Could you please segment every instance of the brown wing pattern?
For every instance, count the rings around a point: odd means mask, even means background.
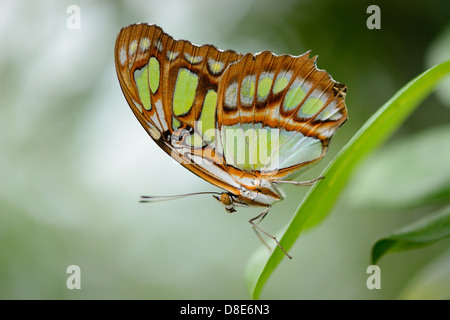
[[[121,87],[132,110],[142,125],[158,145],[177,161],[197,175],[214,184],[235,194],[239,194],[240,187],[271,193],[252,181],[255,177],[270,180],[285,179],[300,169],[321,159],[324,155],[331,137],[337,128],[347,120],[345,100],[346,86],[335,82],[327,72],[316,67],[316,57],[309,59],[307,53],[297,57],[286,55],[277,56],[267,51],[256,54],[242,55],[230,50],[222,51],[211,45],[196,46],[187,41],[174,39],[156,25],[137,24],[121,29],[116,41],[115,52],[116,69]],[[277,150],[283,152],[279,168],[258,163],[247,165],[230,165],[226,150],[228,143],[225,136],[225,128],[256,129],[276,129],[278,133]],[[197,124],[207,112],[216,129],[215,140],[206,140]],[[194,143],[197,134],[202,142]],[[246,149],[251,149],[250,142],[246,141]]]
[[[302,161],[287,167],[280,167],[273,170],[263,167],[256,171],[267,179],[272,180],[281,179],[289,174],[294,172],[321,159],[325,153],[332,135],[347,119],[347,111],[345,105],[346,86],[334,81],[327,72],[316,67],[316,57],[309,59],[307,53],[298,57],[286,55],[277,56],[270,52],[266,51],[255,55],[248,54],[236,63],[229,66],[223,77],[219,87],[219,95],[222,99],[218,101],[218,125],[229,127],[251,123],[253,127],[260,123],[260,127],[277,128],[281,131],[287,132],[293,137],[281,142],[279,148],[291,140],[301,137],[297,134],[319,140],[321,144],[321,151],[319,155],[308,161]],[[251,89],[248,93],[249,82]]]
[[[192,148],[192,144],[186,146],[183,142],[192,135],[195,125],[201,114],[203,101],[208,90],[217,91],[221,77],[228,66],[243,57],[232,50],[222,51],[210,45],[197,46],[183,40],[175,40],[170,36],[164,33],[161,28],[155,25],[137,24],[122,29],[117,38],[115,48],[115,61],[117,73],[122,90],[133,112],[141,124],[159,146],[173,158],[194,173],[206,180],[230,192],[238,193],[236,189],[238,185],[227,172],[227,168],[223,164],[223,157],[215,152],[211,145],[207,145],[202,148]],[[185,114],[175,115],[173,107],[173,101],[179,69],[186,69],[198,76],[198,82],[192,107]],[[149,65],[153,56],[158,63],[159,75],[158,88],[152,92],[151,70],[148,76],[149,95],[144,97],[140,95],[139,90],[135,77],[135,73]],[[200,163],[199,159],[209,159],[208,163],[204,160]]]

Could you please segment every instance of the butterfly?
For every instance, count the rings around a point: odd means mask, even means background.
[[[212,194],[225,208],[226,212],[236,212],[236,206],[246,207],[253,206],[264,208],[263,212],[249,221],[261,240],[265,243],[258,230],[275,240],[279,248],[290,258],[277,239],[260,228],[258,224],[267,214],[272,205],[285,197],[281,188],[282,184],[310,185],[322,178],[299,182],[292,179],[323,158],[333,134],[347,119],[347,110],[345,104],[346,86],[333,80],[327,72],[316,67],[317,56],[309,59],[309,52],[299,56],[279,55],[266,51],[255,54],[241,54],[231,50],[222,51],[211,45],[195,45],[185,40],[176,40],[156,25],[136,24],[123,28],[117,37],[115,45],[115,64],[120,86],[128,103],[139,122],[158,146],[183,166],[201,178],[224,190],[223,192],[204,192],[195,194]],[[188,195],[162,197],[142,196],[142,203],[176,198]]]

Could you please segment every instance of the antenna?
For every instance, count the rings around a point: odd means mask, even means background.
[[[191,193],[178,195],[170,196],[150,196],[142,195],[141,198],[140,203],[151,203],[156,202],[173,200],[182,198],[187,197],[206,194],[220,195],[220,193],[218,192],[198,192],[196,193]]]

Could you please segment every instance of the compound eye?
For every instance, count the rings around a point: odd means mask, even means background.
[[[220,196],[220,201],[226,206],[228,206],[232,204],[232,201],[230,197],[227,193],[222,193]]]

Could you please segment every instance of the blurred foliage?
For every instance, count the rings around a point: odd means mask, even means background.
[[[450,297],[448,288],[450,281],[450,254],[449,250],[444,250],[442,254],[435,259],[431,261],[415,275],[412,278],[399,294],[399,299],[409,299],[413,300],[426,299],[433,299],[448,300]]]
[[[372,248],[372,263],[376,264],[381,257],[387,253],[409,250],[418,248],[435,243],[435,242],[446,238],[450,236],[450,206],[444,207],[444,209],[432,214],[428,215],[421,219],[394,232],[378,240]],[[446,295],[450,295],[449,291]]]
[[[439,126],[415,133],[410,136],[399,139],[389,145],[368,160],[359,176],[351,191],[355,198],[354,203],[363,206],[368,206],[384,208],[399,208],[408,209],[420,206],[450,203],[450,170],[448,170],[448,161],[450,157],[450,148],[443,148],[450,140],[450,126]]]
[[[215,189],[174,164],[149,138],[132,115],[120,90],[114,69],[113,52],[115,37],[122,26],[141,21],[156,23],[176,38],[186,38],[196,43],[212,43],[223,49],[233,49],[244,52],[268,50],[296,55],[311,49],[311,55],[320,55],[317,64],[349,87],[348,96],[349,121],[338,131],[324,160],[307,175],[314,177],[372,114],[403,85],[427,67],[448,58],[449,19],[450,3],[446,1],[380,1],[374,2],[310,1],[205,1],[76,1],[81,10],[81,30],[68,30],[66,9],[73,1],[21,1],[0,2],[0,5],[0,176],[0,299],[148,298],[153,299],[247,299],[243,276],[246,259],[259,243],[246,221],[259,212],[250,208],[229,216],[209,197],[182,200],[146,206],[138,204],[138,196],[143,193],[174,194]],[[381,199],[373,202],[381,193],[352,194],[366,177],[362,167],[331,216],[319,227],[302,236],[302,246],[292,247],[293,262],[280,265],[266,286],[262,298],[291,299],[351,298],[382,299],[432,296],[433,271],[445,277],[448,264],[448,240],[417,250],[388,255],[380,261],[383,285],[382,290],[370,291],[365,286],[367,266],[370,262],[370,248],[377,238],[428,213],[429,206],[390,206]],[[419,148],[423,142],[428,153],[431,147],[419,137],[449,125],[450,113],[448,95],[430,97],[408,120],[385,150],[394,153],[398,142],[399,148]],[[264,229],[270,232],[287,223],[306,190],[287,186],[287,199],[275,207],[264,221]],[[439,159],[433,159],[425,170],[422,166],[416,178],[438,182],[424,192],[435,195],[447,184],[438,178],[440,168]],[[82,290],[68,290],[66,268],[72,264],[80,265],[82,274]],[[381,9],[381,30],[368,30],[366,7],[377,3]],[[436,144],[432,157],[448,157],[444,137],[436,137],[444,146]],[[403,170],[392,170],[389,179],[400,185],[405,176]],[[408,189],[401,195],[405,202],[411,199]],[[388,170],[389,164],[380,164],[379,171]],[[400,164],[393,158],[391,166]],[[433,172],[425,179],[427,169]],[[365,180],[364,189],[371,187]]]

